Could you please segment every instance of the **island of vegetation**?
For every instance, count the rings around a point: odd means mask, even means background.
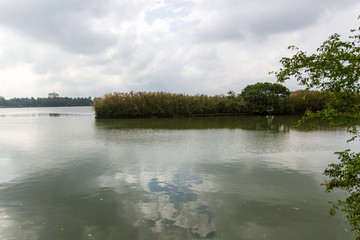
[[[303,113],[308,109],[315,111],[321,110],[325,106],[326,100],[325,96],[322,92],[301,90],[291,93],[288,88],[280,84],[264,82],[246,86],[240,94],[230,91],[225,95],[222,94],[213,96],[203,95],[191,95],[160,92],[141,92],[115,93],[107,94],[101,98],[95,98],[93,104],[95,114],[97,118],[136,118],[159,117],[189,117],[212,116],[226,116],[250,114],[280,114]]]
[[[3,97],[0,96],[0,107],[7,107],[11,108],[18,107],[50,107],[71,106],[91,106],[93,102],[91,97],[86,98],[82,98],[78,97],[79,98],[60,97],[50,98],[16,98],[8,99],[8,100]]]

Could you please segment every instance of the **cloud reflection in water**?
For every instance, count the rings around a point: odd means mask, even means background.
[[[176,236],[202,238],[211,238],[215,236],[216,230],[213,220],[213,215],[208,206],[207,200],[199,197],[198,192],[192,188],[200,189],[204,182],[200,176],[182,174],[177,171],[166,171],[162,173],[156,172],[157,173],[144,172],[140,173],[137,185],[141,190],[145,191],[145,198],[135,204],[134,208],[142,224],[144,224],[154,232],[159,234],[164,237]],[[131,179],[129,183],[134,184],[134,178]]]

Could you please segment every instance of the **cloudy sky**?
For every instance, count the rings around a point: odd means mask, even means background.
[[[46,97],[48,92],[57,92],[62,96],[75,97],[102,96],[106,93],[117,91],[161,91],[194,94],[198,93],[219,94],[232,90],[239,93],[246,85],[264,81],[275,82],[274,76],[268,75],[269,71],[280,68],[279,61],[282,56],[290,56],[291,52],[287,49],[287,45],[296,45],[304,50],[313,51],[330,35],[336,32],[345,37],[349,36],[349,29],[359,26],[360,4],[359,0],[160,0],[0,0],[0,95],[6,98],[19,97]],[[285,84],[292,90],[301,88],[291,81]]]

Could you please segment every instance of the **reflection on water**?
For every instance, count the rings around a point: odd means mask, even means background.
[[[143,129],[170,129],[174,130],[195,129],[225,129],[223,128],[232,129],[259,130],[274,131],[289,131],[302,116],[297,115],[293,115],[289,116],[252,116],[230,117],[182,118],[170,118],[148,119],[96,119],[97,126],[110,129],[132,129],[136,128]]]
[[[95,117],[91,107],[52,107],[54,108],[48,107],[35,107],[33,108],[0,108],[0,118],[6,117],[9,118],[27,118],[48,117]]]
[[[142,219],[141,222],[145,222],[152,231],[159,234],[164,238],[170,239],[174,236],[193,238],[215,237],[215,227],[212,221],[213,216],[206,201],[198,197],[198,193],[191,188],[203,184],[203,180],[198,176],[182,175],[178,173],[165,173],[160,173],[152,178],[147,180],[147,183],[142,190],[147,191],[145,201],[140,202],[133,206],[136,210],[139,217]]]
[[[326,130],[310,132],[295,130],[291,128],[298,118],[293,116],[261,117],[237,117],[186,119],[94,119],[90,108],[48,108],[39,110],[38,114],[55,113],[55,118],[34,116],[27,114],[20,117],[0,117],[0,239],[187,239],[280,239],[321,239],[340,240],[352,239],[351,233],[345,231],[344,217],[327,218],[329,207],[328,201],[343,196],[339,193],[332,195],[325,194],[320,184],[323,180],[322,171],[331,161],[335,161],[334,151],[346,148],[347,133],[342,130],[330,131]],[[14,116],[30,110],[18,109],[11,112]],[[358,146],[350,145],[355,151]]]

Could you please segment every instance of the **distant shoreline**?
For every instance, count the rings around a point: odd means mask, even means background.
[[[48,98],[16,98],[8,99],[8,100],[3,97],[0,97],[0,108],[14,108],[37,107],[60,107],[83,106],[92,106],[93,102],[93,101],[91,97],[85,98],[79,98],[81,97],[75,98],[64,97]]]

